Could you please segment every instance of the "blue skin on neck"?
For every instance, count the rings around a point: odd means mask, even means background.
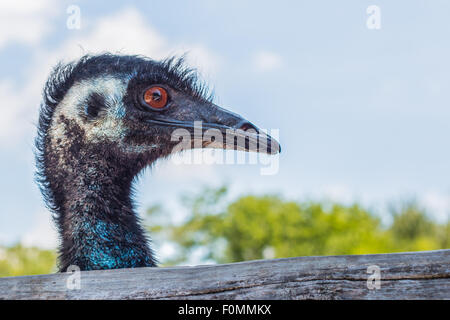
[[[136,251],[132,246],[134,238],[134,234],[130,232],[125,233],[124,241],[117,243],[117,236],[121,234],[118,225],[107,221],[99,220],[94,223],[87,221],[83,221],[78,228],[83,230],[85,235],[82,239],[78,239],[82,243],[83,249],[76,254],[75,260],[83,261],[84,270],[115,269],[118,268],[133,268],[142,266],[151,265],[151,261],[147,256],[143,256]]]

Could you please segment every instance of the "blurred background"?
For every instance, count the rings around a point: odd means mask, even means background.
[[[215,91],[215,102],[250,119],[261,128],[278,129],[283,152],[276,160],[277,170],[270,175],[261,175],[264,164],[181,164],[173,159],[160,162],[144,173],[136,183],[138,210],[150,232],[155,250],[162,266],[230,262],[254,259],[312,255],[357,254],[442,249],[450,247],[450,82],[449,1],[424,1],[351,0],[341,1],[200,1],[94,1],[0,1],[0,276],[24,275],[54,272],[58,238],[34,180],[33,146],[42,87],[53,65],[60,60],[69,61],[84,54],[107,51],[145,55],[156,59],[187,53],[187,61]]]

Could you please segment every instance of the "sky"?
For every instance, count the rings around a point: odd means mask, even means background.
[[[33,146],[42,87],[52,67],[59,61],[70,61],[86,53],[113,52],[140,54],[156,59],[187,53],[187,63],[198,69],[203,78],[214,90],[216,104],[240,114],[261,128],[278,131],[283,153],[270,159],[262,157],[257,164],[178,164],[194,154],[188,154],[159,162],[144,173],[136,183],[138,209],[141,214],[150,205],[160,203],[176,214],[181,208],[178,203],[179,196],[198,193],[204,186],[229,185],[231,198],[246,193],[274,193],[293,200],[326,199],[347,203],[358,201],[387,217],[385,208],[393,201],[415,197],[438,222],[448,221],[450,212],[450,79],[450,24],[448,17],[450,1],[366,1],[362,0],[328,1],[208,1],[91,1],[0,1],[0,190],[0,246],[16,243],[52,248],[58,243],[50,218],[34,180],[34,163]],[[270,175],[261,174],[271,163],[276,170]],[[378,15],[367,8],[374,5]],[[211,154],[200,152],[207,159]]]

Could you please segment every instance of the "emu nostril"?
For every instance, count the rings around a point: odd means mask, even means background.
[[[259,133],[259,129],[255,126],[249,122],[247,121],[243,121],[239,123],[238,123],[236,127],[241,130],[246,131],[250,130],[251,129],[255,131],[257,133]]]

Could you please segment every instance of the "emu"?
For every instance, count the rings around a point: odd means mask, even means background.
[[[212,97],[203,82],[199,81],[195,70],[184,65],[183,58],[173,58],[157,61],[146,57],[105,53],[98,55],[86,55],[75,61],[65,64],[59,63],[52,71],[45,85],[40,110],[36,143],[36,179],[47,206],[50,210],[60,238],[58,266],[61,273],[73,264],[84,270],[147,267],[157,266],[157,262],[133,204],[133,181],[143,168],[151,165],[158,159],[169,156],[183,137],[174,140],[173,133],[177,128],[190,135],[191,147],[233,149],[274,154],[280,152],[279,144],[269,136],[262,133],[252,124],[238,115],[221,108],[212,103]],[[233,139],[197,138],[194,133],[197,127],[194,121],[202,121],[202,133],[209,129],[213,129],[224,137],[231,135]]]

